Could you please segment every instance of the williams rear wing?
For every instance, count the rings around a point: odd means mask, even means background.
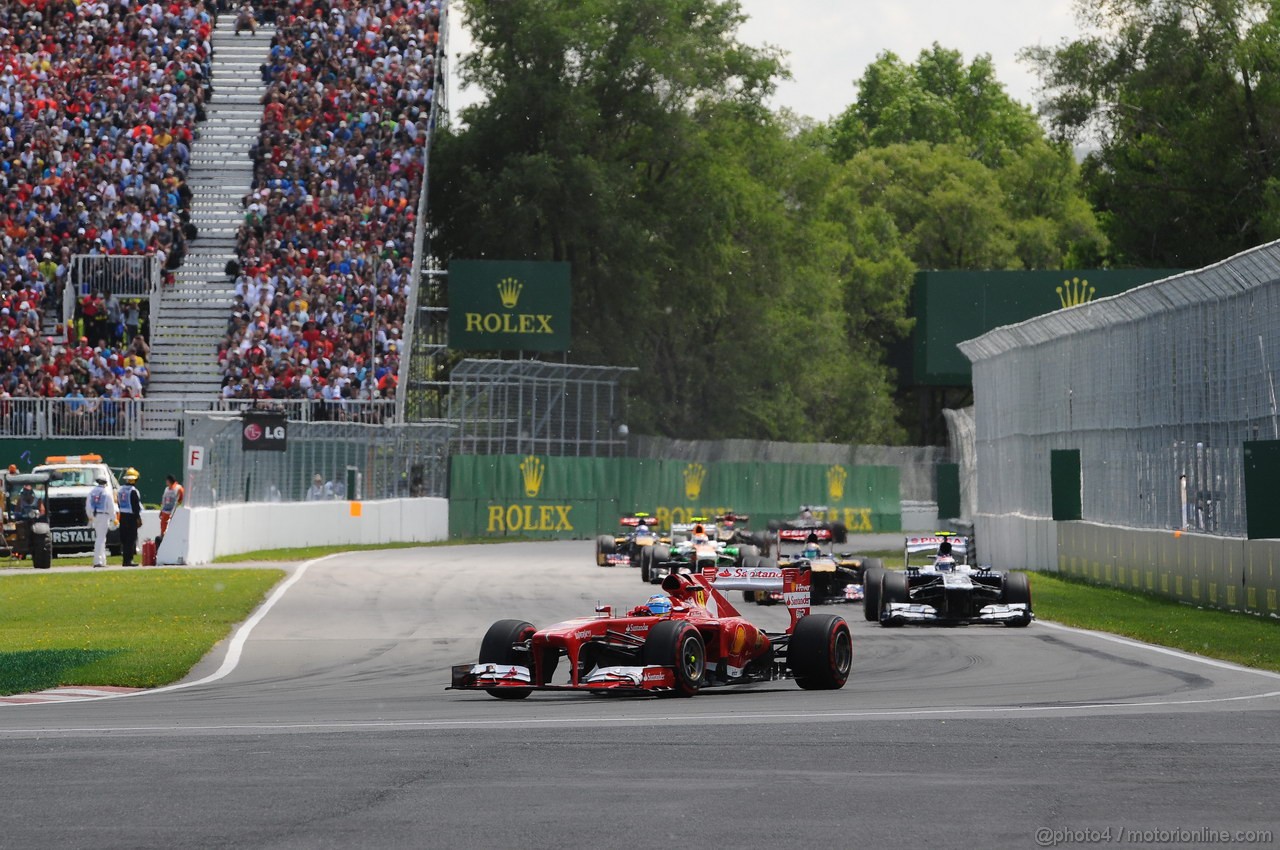
[[[948,535],[934,535],[905,538],[905,548],[904,557],[909,562],[910,555],[925,552],[937,552],[939,546],[944,542],[950,542],[953,557],[959,562],[968,563],[968,553],[971,545],[969,537],[946,534]]]

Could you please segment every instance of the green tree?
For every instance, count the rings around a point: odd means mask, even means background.
[[[923,269],[1032,269],[1094,264],[1101,259],[1106,243],[1083,193],[1079,170],[1066,143],[1050,143],[1029,108],[1011,99],[995,76],[990,56],[979,56],[966,67],[960,54],[935,44],[910,66],[890,52],[877,57],[857,83],[858,97],[834,122],[829,134],[832,157],[846,166],[848,179],[864,185],[859,193],[863,203],[878,205],[893,217],[910,257]]]
[[[533,0],[523,3],[471,0],[460,5],[478,49],[460,67],[465,78],[483,90],[485,101],[462,111],[463,128],[437,137],[432,162],[433,249],[442,256],[566,260],[573,265],[575,362],[640,366],[645,376],[632,401],[631,420],[639,430],[682,436],[887,441],[898,436],[888,395],[893,377],[883,362],[883,351],[862,335],[873,324],[887,332],[900,330],[907,288],[861,296],[854,291],[873,282],[854,272],[842,231],[819,215],[834,166],[810,135],[767,111],[762,102],[784,70],[775,55],[739,44],[734,35],[742,19],[736,3],[710,0],[580,0]],[[875,306],[856,315],[841,314],[841,305],[864,302]]]
[[[930,49],[922,51],[915,65],[908,65],[890,51],[880,54],[857,83],[858,97],[835,121],[835,152],[842,162],[864,149],[914,142],[961,146],[965,153],[989,167],[1000,167],[1013,153],[1043,138],[1043,133],[1030,109],[1010,98],[997,78],[990,55],[980,55],[966,67],[961,54],[934,43]]]
[[[1118,263],[1188,268],[1210,263],[1280,235],[1280,212],[1275,181],[1280,125],[1280,6],[1263,0],[1079,0],[1077,12],[1087,34],[1054,47],[1024,51],[1037,66],[1048,97],[1041,108],[1055,133],[1064,139],[1098,144],[1085,161],[1084,177],[1092,203],[1100,211]]]

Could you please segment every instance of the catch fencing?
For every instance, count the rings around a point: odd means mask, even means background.
[[[187,504],[194,508],[246,502],[282,502],[316,500],[364,500],[447,496],[449,428],[446,424],[374,425],[350,422],[289,422],[285,452],[244,450],[242,437],[243,421],[237,414],[195,413],[186,415],[186,451],[189,459],[195,450],[200,459],[197,469],[189,467],[186,474]]]
[[[1182,528],[1212,535],[1245,537],[1242,445],[1246,441],[1280,439],[1274,373],[1280,354],[1280,249],[1275,242],[1210,267],[1148,284],[1123,294],[1074,307],[991,332],[960,346],[973,362],[977,419],[978,513],[1052,517],[1049,452],[1074,449],[1080,452],[1083,519],[1138,528]]]
[[[977,527],[986,552],[997,566],[1055,569],[1099,581],[1163,593],[1182,602],[1280,614],[1280,578],[1273,569],[1280,547],[1273,534],[1251,533],[1253,523],[1274,513],[1269,487],[1255,493],[1253,522],[1246,511],[1246,474],[1257,487],[1259,446],[1275,446],[1280,437],[1274,369],[1280,358],[1280,243],[1269,243],[1209,267],[1150,283],[1124,293],[992,331],[959,346],[973,364],[976,415]]]
[[[536,454],[594,457],[623,456],[627,447],[622,380],[639,372],[637,368],[546,363],[542,361],[464,359],[451,370],[447,417],[454,427],[454,453],[467,455]]]

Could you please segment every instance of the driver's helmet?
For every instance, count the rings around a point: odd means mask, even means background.
[[[699,530],[694,533],[691,538],[692,542],[696,544],[709,542],[709,536],[703,531]]]
[[[649,534],[650,530],[647,525],[642,522],[637,525],[635,530],[635,534],[642,535]]]
[[[941,555],[935,559],[935,569],[942,572],[952,571],[956,571],[956,563],[954,558],[949,555]]]
[[[651,615],[665,615],[670,613],[672,609],[672,604],[670,598],[664,595],[658,594],[650,597],[646,605]]]
[[[815,544],[807,544],[802,551],[802,557],[811,559],[818,557],[821,553],[820,548]]]

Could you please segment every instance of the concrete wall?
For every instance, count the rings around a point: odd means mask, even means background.
[[[1064,522],[1013,516],[980,516],[977,530],[980,559],[1000,568],[1018,568],[1054,571],[1095,583],[1162,596],[1190,604],[1280,617],[1280,540],[1249,540],[1166,530],[1138,529],[1084,522]]]
[[[264,549],[328,545],[369,544],[388,542],[429,542],[448,539],[448,500],[443,498],[420,498],[357,502],[247,503],[208,508],[180,509],[174,516],[158,556],[160,564],[184,563],[191,564],[208,563],[217,557]]]
[[[903,532],[930,532],[943,527],[939,522],[937,501],[916,501],[902,500],[901,505],[901,523]]]
[[[1054,520],[1014,515],[981,514],[975,515],[975,533],[978,562],[1002,569],[1056,570],[1058,562],[1057,524]]]

